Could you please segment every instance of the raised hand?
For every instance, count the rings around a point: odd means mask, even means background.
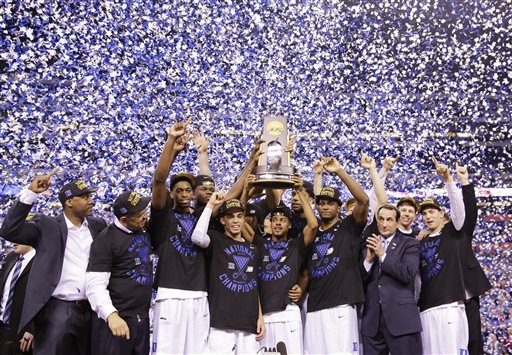
[[[178,152],[179,152],[183,151],[186,147],[188,143],[190,135],[191,134],[188,134],[180,136],[176,139],[173,149]]]
[[[300,176],[296,175],[294,175],[292,176],[292,180],[294,183],[294,189],[298,191],[301,191],[303,187],[304,182],[303,181]]]
[[[28,188],[29,190],[34,192],[37,193],[41,193],[45,191],[49,188],[51,182],[51,178],[54,174],[58,172],[60,168],[57,167],[52,170],[49,174],[41,176],[36,176],[31,183]]]
[[[323,173],[323,169],[324,169],[322,164],[320,160],[316,160],[313,164],[313,168],[314,174],[319,175],[321,175]]]
[[[219,191],[215,191],[210,198],[209,202],[208,202],[207,206],[213,210],[213,209],[222,205],[225,200],[225,196],[223,192]]]
[[[341,167],[338,161],[333,157],[327,157],[321,156],[321,163],[326,171],[330,173],[334,173],[338,170],[342,168]]]
[[[202,153],[206,152],[209,146],[209,138],[206,138],[204,135],[203,129],[199,129],[201,130],[195,130],[192,134],[192,140],[196,149],[198,153]]]
[[[468,171],[466,166],[461,166],[456,163],[456,169],[457,175],[462,185],[466,185],[469,184],[469,176]]]
[[[169,135],[174,137],[177,138],[182,136],[185,134],[187,126],[191,123],[191,118],[190,118],[186,121],[181,121],[174,123],[171,127],[169,131]]]
[[[437,159],[433,156],[432,158],[435,165],[436,171],[439,176],[442,177],[445,182],[449,182],[449,181],[451,178],[451,176],[447,165],[445,164],[439,163]]]
[[[361,166],[367,169],[369,169],[376,168],[376,164],[375,159],[367,155],[363,152],[361,152],[361,163],[360,161]]]

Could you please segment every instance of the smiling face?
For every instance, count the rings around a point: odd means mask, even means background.
[[[280,215],[276,215],[272,217],[271,222],[272,238],[277,241],[281,240],[286,239],[287,234],[291,226],[291,224],[289,220],[286,216]]]
[[[403,204],[399,206],[400,216],[400,220],[399,220],[401,227],[402,225],[405,229],[409,229],[411,225],[414,221],[416,217],[416,211],[414,207],[408,204]]]
[[[243,225],[245,223],[244,216],[244,211],[229,211],[223,216],[220,219],[221,224],[225,227],[225,234],[233,238],[240,237]]]

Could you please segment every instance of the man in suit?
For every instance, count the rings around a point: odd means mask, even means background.
[[[32,354],[31,350],[33,345],[33,330],[31,324],[27,325],[22,331],[18,333],[18,329],[22,312],[26,286],[32,263],[32,259],[36,252],[31,246],[18,244],[13,244],[14,251],[8,254],[0,266],[0,353],[4,355],[27,354]]]
[[[363,346],[364,354],[422,354],[421,331],[421,323],[419,313],[414,296],[414,280],[419,268],[419,242],[413,239],[405,237],[398,230],[400,215],[398,208],[392,205],[387,204],[380,207],[377,211],[377,231],[367,231],[370,235],[367,239],[365,257],[363,263],[363,278],[366,288],[366,297],[363,314],[361,330],[363,337]]]
[[[107,225],[103,219],[91,217],[93,205],[92,194],[97,189],[90,189],[80,180],[65,184],[59,192],[59,199],[63,207],[63,213],[55,218],[38,213],[30,222],[25,220],[39,194],[47,190],[54,171],[48,175],[35,177],[27,189],[22,191],[19,198],[9,210],[0,231],[0,236],[10,241],[33,246],[37,252],[27,284],[26,295],[19,328],[21,330],[34,319],[34,354],[90,354],[91,309],[85,293],[86,271],[88,262],[90,246],[93,240]]]

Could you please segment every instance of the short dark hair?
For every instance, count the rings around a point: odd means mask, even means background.
[[[377,211],[377,218],[378,218],[380,211],[383,209],[394,211],[395,211],[396,215],[396,220],[397,222],[400,218],[400,210],[395,206],[391,204],[384,204],[386,205],[382,205]]]

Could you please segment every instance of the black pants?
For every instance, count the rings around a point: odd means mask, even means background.
[[[465,301],[465,307],[468,323],[469,336],[468,349],[470,355],[484,355],[483,346],[484,346],[481,329],[480,307],[479,302],[479,297],[474,297],[470,299]]]
[[[17,333],[17,329],[12,329],[6,324],[0,322],[0,355],[32,355],[32,350],[23,353],[20,349],[20,341],[23,334],[19,335]]]
[[[379,327],[376,335],[372,337],[366,336],[363,335],[363,351],[365,355],[387,355],[391,353],[393,355],[411,355],[422,354],[422,349],[421,334],[420,332],[402,335],[400,336],[395,336],[390,333],[388,329],[381,310],[380,309],[379,323]]]
[[[92,354],[127,355],[148,355],[150,350],[150,333],[149,318],[145,314],[145,318],[135,317],[121,317],[127,322],[130,332],[130,339],[114,336],[109,328],[108,323],[101,319],[96,317],[93,321],[92,340]]]
[[[63,301],[55,298],[51,298],[36,316],[34,322],[34,355],[41,355],[53,354],[58,355],[90,355],[91,316],[92,312],[90,305],[87,301],[71,302]]]

